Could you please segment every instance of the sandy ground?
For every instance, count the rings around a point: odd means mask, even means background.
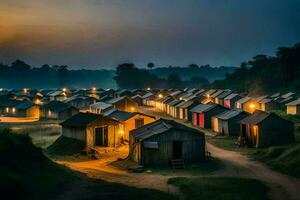
[[[33,118],[17,117],[5,117],[1,116],[0,119],[0,124],[1,122],[6,123],[22,123],[35,122],[39,120],[38,118]]]

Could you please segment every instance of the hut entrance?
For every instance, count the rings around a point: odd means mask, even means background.
[[[107,147],[108,145],[108,128],[106,127],[97,127],[99,128],[95,128],[95,145],[98,146]]]
[[[173,159],[181,159],[183,158],[182,153],[182,141],[173,141]]]

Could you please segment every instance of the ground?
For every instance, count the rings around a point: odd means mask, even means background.
[[[83,179],[83,181],[68,185],[58,199],[78,199],[78,196],[84,194],[91,194],[91,192],[87,192],[87,188],[95,188],[97,192],[97,184],[93,180],[103,181],[106,183],[120,184],[132,187],[153,189],[167,193],[176,195],[182,198],[188,197],[184,190],[179,185],[168,184],[168,179],[179,177],[183,177],[190,179],[201,180],[201,178],[219,178],[222,182],[233,178],[239,178],[233,181],[239,181],[243,182],[249,179],[255,179],[266,185],[269,189],[268,196],[272,199],[276,200],[283,199],[288,199],[295,200],[300,198],[300,180],[274,171],[270,169],[265,165],[259,162],[249,159],[245,152],[228,150],[216,146],[214,142],[206,144],[207,151],[209,151],[214,159],[223,166],[218,167],[210,165],[216,167],[212,170],[207,170],[209,167],[180,170],[150,169],[136,173],[128,169],[136,169],[136,164],[131,162],[126,159],[128,154],[128,147],[124,146],[116,149],[106,148],[102,148],[98,149],[100,153],[99,159],[93,159],[78,155],[70,156],[52,157],[56,162],[66,166],[75,171],[82,173],[92,179]],[[169,118],[166,114],[152,108],[141,108],[141,112],[158,117],[162,117]],[[200,128],[201,131],[205,132],[206,136],[213,138],[214,133]],[[234,140],[227,141],[231,144]],[[228,184],[232,183],[228,180]],[[185,124],[191,126],[191,124]]]

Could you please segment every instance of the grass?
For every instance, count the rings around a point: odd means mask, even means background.
[[[65,156],[72,155],[80,153],[85,149],[85,145],[82,141],[70,138],[64,137],[65,136],[60,136],[55,142],[46,149],[46,153],[52,156]]]
[[[44,156],[41,149],[34,146],[31,141],[28,135],[16,134],[8,129],[0,129],[0,136],[0,191],[2,195],[9,195],[11,199],[17,199],[21,197],[24,199],[39,199],[39,197],[48,194],[62,182],[69,181],[76,179],[76,176],[70,171],[68,169],[54,163]]]
[[[160,174],[165,175],[171,175],[175,173],[178,173],[185,174],[185,172],[189,172],[187,173],[190,174],[197,176],[209,175],[216,171],[221,169],[224,168],[224,164],[221,161],[214,158],[208,158],[207,160],[203,161],[199,164],[195,165],[186,165],[184,169],[177,170],[169,167],[170,168],[157,168],[141,167],[133,169],[131,169],[129,170],[135,173],[141,173],[146,172],[150,170],[151,172]]]
[[[246,153],[250,153],[254,151],[256,150],[254,149],[242,147],[240,147],[236,144],[237,142],[237,137],[231,136],[216,136],[212,137],[210,136],[206,136],[206,140],[213,145],[226,150],[239,152]]]
[[[83,197],[86,199],[130,199],[134,200],[143,199],[149,200],[156,199],[162,200],[173,199],[177,199],[175,196],[159,191],[148,189],[140,189],[119,184],[109,183],[99,180],[93,180],[88,178],[84,175],[79,176],[79,174],[53,162],[43,155],[42,149],[34,146],[29,136],[25,134],[16,133],[8,129],[0,129],[0,191],[1,195],[10,199],[28,199],[32,200],[37,199],[57,199],[58,195],[63,195],[68,192],[75,193],[70,199],[82,199]]]
[[[298,141],[298,143],[267,148],[258,150],[250,156],[256,160],[266,163],[271,168],[275,170],[292,176],[300,178],[300,144]]]
[[[202,178],[172,178],[168,180],[168,184],[171,184],[180,188],[181,192],[183,193],[187,200],[207,199],[212,200],[245,200],[243,199],[252,200],[264,200],[268,199],[267,195],[268,191],[267,187],[259,181],[251,179],[234,178],[216,177],[210,178],[212,177],[204,177]]]

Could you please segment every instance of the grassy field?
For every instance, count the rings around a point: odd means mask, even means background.
[[[163,192],[147,189],[141,189],[118,184],[108,183],[103,181],[90,179],[83,174],[76,173],[63,166],[56,164],[43,155],[41,148],[34,146],[29,136],[25,134],[17,134],[8,129],[0,129],[0,191],[2,196],[9,197],[9,199],[55,199],[62,195],[63,199],[84,199],[130,199],[137,200],[142,198],[147,200],[158,199],[164,200],[171,199],[177,199],[174,196]],[[72,195],[68,198],[65,198],[64,194],[69,192],[70,190]]]
[[[266,186],[257,180],[236,178],[216,178],[205,177],[201,178],[173,178],[169,179],[168,183],[179,187],[181,191],[184,195],[187,200],[201,200],[205,199],[214,200],[245,200],[243,199],[252,200],[267,200],[268,198],[267,196],[268,190]]]
[[[54,143],[47,147],[48,148],[44,151],[48,154],[52,156],[66,156],[80,153],[84,150],[85,146],[84,142],[74,139],[61,136],[54,142]]]

